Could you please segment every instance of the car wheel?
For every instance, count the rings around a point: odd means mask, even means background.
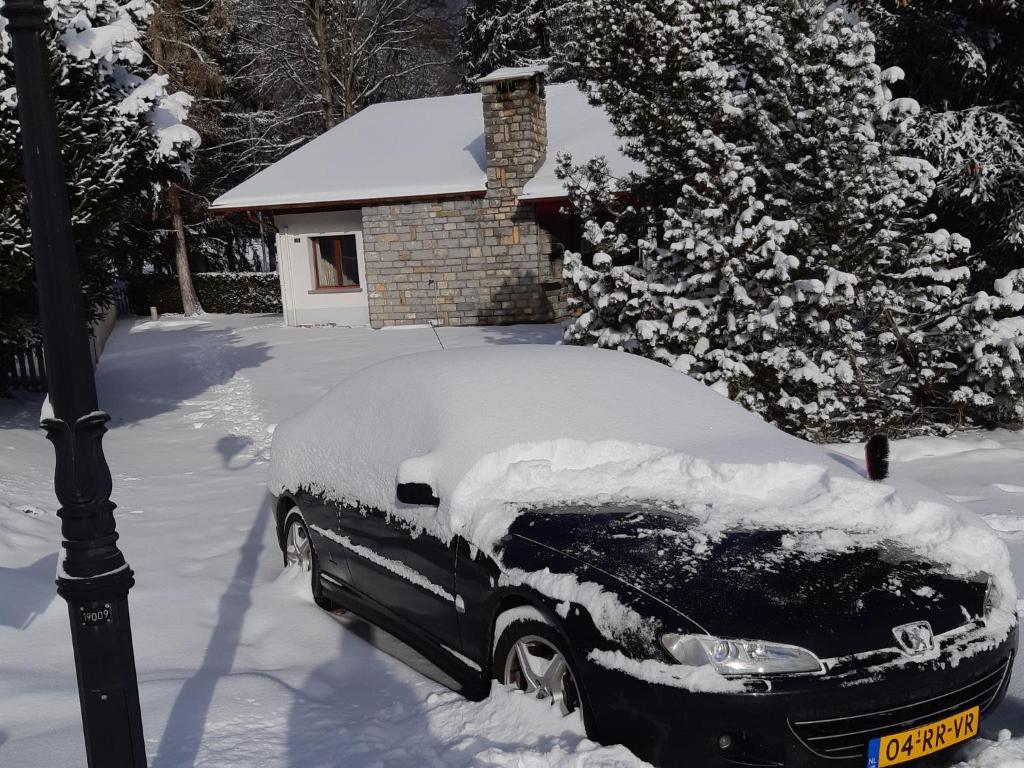
[[[307,527],[299,513],[293,513],[288,520],[285,537],[284,556],[285,567],[296,567],[300,572],[309,574],[311,594],[316,605],[326,610],[332,610],[336,607],[333,602],[324,597],[320,577],[319,561]]]
[[[552,626],[534,619],[513,621],[505,630],[496,643],[493,664],[493,675],[501,683],[514,687],[535,698],[548,701],[564,716],[578,711],[583,715],[584,723],[588,721],[581,688],[563,639]]]

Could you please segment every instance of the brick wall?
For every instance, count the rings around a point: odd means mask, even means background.
[[[532,205],[518,203],[519,193],[546,157],[546,112],[542,74],[516,81],[484,84],[482,89],[487,167],[487,192],[482,198],[383,205],[362,208],[363,240],[371,323],[376,327],[436,320],[446,325],[496,324],[552,321],[566,316],[565,296],[560,284],[561,263],[551,259],[552,239],[536,222]]]

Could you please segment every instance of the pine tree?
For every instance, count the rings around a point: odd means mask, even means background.
[[[916,99],[921,105],[917,131],[908,136],[908,151],[930,160],[940,172],[932,204],[941,226],[958,231],[969,237],[978,259],[974,285],[991,290],[991,280],[1024,265],[1024,45],[1024,5],[1016,0],[855,0],[855,6],[870,22],[878,40],[878,60],[900,68],[907,76],[897,90]]]
[[[459,37],[460,49],[458,59],[464,68],[464,89],[471,91],[476,89],[474,80],[502,67],[548,64],[547,78],[548,82],[562,82],[574,78],[574,70],[571,63],[573,42],[575,36],[574,21],[580,10],[579,0],[471,0],[465,11],[466,20]]]
[[[144,1],[121,6],[111,0],[57,0],[47,30],[53,86],[87,316],[93,321],[109,306],[112,297],[115,262],[126,248],[139,247],[140,220],[149,213],[155,183],[171,174],[186,161],[196,139],[195,132],[182,124],[191,100],[183,93],[167,94],[167,78],[152,74],[146,63],[140,39],[153,6]],[[22,173],[13,66],[7,55],[11,41],[4,30],[0,30],[0,291],[0,343],[18,345],[38,335],[33,264]]]
[[[1021,424],[1024,420],[1024,269],[1017,269],[994,281],[992,294],[982,290],[972,297],[969,314],[972,323],[970,336],[965,347],[965,384],[954,394],[954,400],[960,403],[965,413],[974,415],[976,420],[989,424]]]
[[[884,426],[899,432],[924,430],[986,409],[979,400],[963,403],[964,351],[988,316],[969,301],[968,240],[938,229],[922,211],[933,192],[936,171],[928,162],[904,158],[898,152],[918,106],[910,99],[892,99],[888,86],[902,74],[876,66],[872,31],[847,12],[819,0],[769,0],[755,4],[726,0],[714,4],[644,0],[627,5],[608,0],[586,0],[577,61],[592,98],[603,104],[625,143],[625,151],[645,166],[647,172],[625,180],[610,179],[601,163],[575,168],[564,158],[562,170],[577,209],[589,219],[585,232],[591,253],[567,256],[564,271],[581,314],[565,335],[570,342],[616,347],[654,358],[694,376],[790,431],[816,438],[844,438]]]

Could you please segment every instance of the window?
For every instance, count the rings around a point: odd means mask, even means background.
[[[360,288],[355,234],[346,235],[326,236],[313,238],[316,289],[342,288]]]

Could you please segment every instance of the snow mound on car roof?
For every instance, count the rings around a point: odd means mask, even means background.
[[[797,454],[810,461],[820,460],[820,453],[774,429],[693,380],[648,361],[614,352],[581,347],[513,346],[423,353],[396,358],[357,372],[302,415],[279,426],[274,437],[272,481],[279,488],[302,486],[335,497],[355,498],[386,510],[395,506],[395,479],[431,483],[447,507],[459,483],[481,458],[512,445],[566,439],[590,442],[610,440],[669,448],[713,461],[759,460],[772,453]]]
[[[558,502],[659,501],[700,513],[709,532],[741,524],[793,529],[792,545],[810,550],[870,545],[890,538],[961,573],[995,572],[1008,610],[1016,599],[1005,546],[984,522],[946,498],[909,482],[876,483],[862,479],[849,459],[787,435],[693,379],[652,361],[613,351],[573,347],[515,345],[423,353],[392,359],[357,372],[307,411],[279,426],[274,435],[270,490],[275,493],[302,488],[335,501],[356,501],[391,512],[445,540],[457,533],[488,552],[505,533],[521,506]],[[397,503],[396,482],[428,482],[442,501],[438,510]]]
[[[484,456],[517,444],[566,439],[592,442],[612,440],[672,449],[714,462],[762,461],[768,459],[822,462],[820,450],[784,434],[694,380],[651,361],[613,351],[561,346],[510,345],[421,353],[395,358],[358,371],[302,414],[278,426],[273,440],[273,481],[281,488],[300,484],[329,494],[351,496],[384,509],[394,506],[396,479],[431,483],[442,500],[448,500],[469,470]]]

